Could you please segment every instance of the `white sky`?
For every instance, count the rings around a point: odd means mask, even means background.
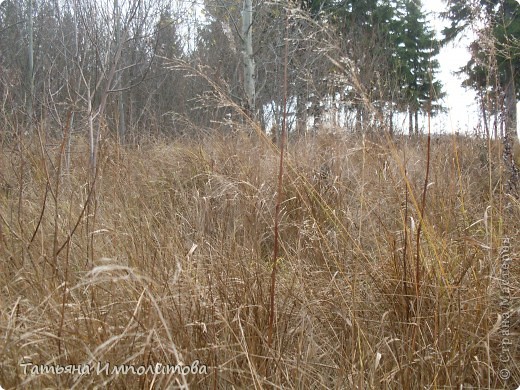
[[[456,76],[454,73],[467,63],[470,57],[467,47],[473,40],[471,36],[466,35],[462,37],[454,43],[442,48],[438,58],[441,68],[439,76],[444,85],[444,89],[447,95],[443,101],[445,107],[449,109],[449,113],[445,115],[440,115],[432,120],[432,131],[437,132],[472,132],[479,122],[479,113],[475,98],[475,91],[470,89],[466,89],[461,86],[464,76]],[[438,14],[446,9],[446,3],[441,0],[427,0],[423,2],[423,8],[425,12],[429,13],[429,19],[435,29],[439,32],[446,22],[442,20]]]

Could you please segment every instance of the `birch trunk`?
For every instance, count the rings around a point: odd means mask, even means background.
[[[244,89],[246,97],[246,104],[247,102],[246,110],[250,116],[254,116],[255,110],[255,66],[253,54],[252,33],[252,0],[244,0],[244,4],[242,14],[242,50],[244,66]]]

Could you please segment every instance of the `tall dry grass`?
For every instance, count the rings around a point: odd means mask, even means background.
[[[107,140],[103,146],[96,180],[89,178],[87,148],[81,139],[75,140],[70,171],[63,169],[61,147],[34,144],[3,145],[0,157],[0,242],[1,248],[0,385],[6,388],[208,388],[252,388],[447,389],[451,388],[512,389],[520,385],[519,354],[519,271],[518,262],[520,207],[518,200],[503,193],[504,177],[499,158],[480,140],[455,136],[433,138],[423,219],[421,213],[426,164],[425,139],[398,138],[387,140],[326,135],[289,142],[280,225],[280,257],[277,262],[276,314],[271,347],[267,342],[278,156],[265,141],[236,134],[232,136],[208,135],[197,141],[187,139],[123,148]],[[118,365],[190,364],[196,360],[207,366],[207,374],[117,374],[110,372],[75,374],[31,373],[31,364],[52,366],[109,364]],[[503,239],[509,237],[511,243],[508,273],[504,273]],[[508,362],[503,362],[504,337],[510,340]],[[508,369],[512,377],[506,381],[499,377],[502,369]],[[511,300],[504,306],[505,286],[509,287]]]

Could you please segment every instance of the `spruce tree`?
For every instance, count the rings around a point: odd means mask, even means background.
[[[418,2],[409,0],[399,1],[397,15],[401,16],[401,23],[396,23],[397,30],[395,34],[395,63],[396,73],[399,77],[400,93],[399,98],[401,109],[405,109],[409,115],[409,128],[410,134],[419,132],[418,120],[420,111],[434,113],[442,108],[437,102],[444,96],[441,82],[435,78],[441,64],[434,58],[439,53],[440,43],[435,37],[434,31],[429,28]]]

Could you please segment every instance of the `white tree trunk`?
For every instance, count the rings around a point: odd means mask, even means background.
[[[255,110],[255,66],[253,54],[252,33],[252,0],[244,0],[244,4],[242,14],[242,50],[244,66],[244,89],[247,101],[247,110],[250,115],[254,116]]]
[[[33,114],[34,88],[34,64],[33,31],[33,0],[28,0],[28,24],[27,28],[28,40],[28,67],[27,74],[29,91],[29,95],[27,101],[27,112],[29,123],[29,132],[32,132]]]
[[[119,89],[118,96],[118,111],[119,116],[118,129],[119,139],[121,143],[125,143],[124,142],[126,131],[125,115],[125,111],[123,102],[122,79],[122,70],[120,70],[117,79],[116,88]],[[114,12],[116,19],[115,34],[116,32],[116,51],[122,45],[121,38],[121,10],[119,5],[118,0],[114,0]]]

